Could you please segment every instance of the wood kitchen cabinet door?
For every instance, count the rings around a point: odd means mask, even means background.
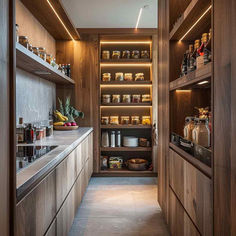
[[[80,144],[80,146],[79,144],[75,150],[75,153],[76,157],[75,155],[76,169],[76,175],[77,177],[80,173],[83,167],[83,166],[82,162],[83,164],[82,157],[83,159],[82,154],[82,149],[81,145],[83,144]]]
[[[209,236],[213,234],[213,229],[212,194],[212,190],[211,179],[206,176],[196,168],[188,162],[183,159],[182,157],[172,150],[170,148],[170,159],[169,163],[170,171],[170,185],[173,190],[181,203],[203,236],[204,235]]]
[[[56,212],[56,175],[55,171],[51,172],[43,181],[38,184],[35,189],[31,192],[17,204],[16,211],[16,236],[39,236],[44,235],[50,224],[55,216]]]
[[[185,211],[181,204],[176,197],[173,191],[169,187],[169,223],[171,235],[176,236],[200,236],[200,234]]]
[[[46,236],[56,236],[57,235],[56,230],[56,220],[54,220],[47,231],[45,235]]]

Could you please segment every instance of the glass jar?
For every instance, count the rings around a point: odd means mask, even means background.
[[[132,103],[140,103],[141,101],[141,95],[132,95]]]
[[[16,41],[18,44],[19,40],[19,25],[17,24],[15,24],[16,32]]]
[[[149,51],[145,50],[142,50],[141,53],[141,57],[142,59],[146,59],[150,58],[150,56]]]
[[[134,125],[139,125],[140,124],[140,120],[139,116],[131,116],[131,124]]]
[[[122,102],[125,103],[131,103],[131,95],[129,94],[125,94],[124,96],[123,94]]]
[[[19,36],[19,43],[25,47],[27,49],[29,49],[29,44],[28,37],[26,36]]]
[[[133,77],[132,73],[125,73],[124,78],[125,81],[132,81],[133,79]]]
[[[149,94],[143,94],[142,97],[142,102],[145,103],[150,103],[151,101],[151,95]]]
[[[109,123],[109,117],[107,116],[102,116],[101,120],[101,124],[104,125],[108,125]]]
[[[119,116],[110,116],[110,124],[113,125],[119,125]]]
[[[28,49],[29,51],[33,52],[33,48],[32,44],[29,44]]]
[[[113,51],[112,54],[112,59],[120,59],[121,52],[119,51]]]
[[[103,104],[107,104],[111,103],[111,95],[107,94],[103,94],[105,95],[102,95],[102,102]]]
[[[111,79],[111,73],[103,73],[102,80],[102,81],[107,82],[109,82]]]
[[[49,125],[47,126],[46,127],[46,136],[48,137],[52,135],[53,135],[53,125]]]
[[[43,134],[43,129],[41,128],[37,128],[36,131],[36,140],[42,140],[43,138],[44,132]]]
[[[46,49],[44,47],[40,47],[38,48],[39,50],[39,56],[45,61],[46,61],[46,57],[47,53],[46,55]]]
[[[130,59],[130,51],[128,50],[124,50],[122,53],[122,58],[125,59]]]
[[[37,47],[32,47],[32,50],[35,55],[39,56],[39,48]]]
[[[47,54],[46,56],[46,60],[50,65],[51,63],[53,58],[51,54]]]
[[[151,120],[150,116],[142,116],[142,125],[151,125]]]
[[[110,60],[110,51],[106,50],[102,51],[102,59],[108,60],[109,58]]]
[[[121,116],[121,124],[124,125],[128,125],[130,122],[130,117],[128,116]]]
[[[119,72],[115,73],[115,80],[118,81],[123,81],[124,80],[124,76],[123,72]]]
[[[135,76],[135,81],[144,81],[144,73],[136,73]]]
[[[132,53],[132,59],[139,59],[140,57],[140,51],[138,50],[133,50]]]
[[[112,95],[112,103],[120,103],[120,95]]]

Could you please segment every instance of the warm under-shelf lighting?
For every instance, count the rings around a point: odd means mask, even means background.
[[[49,2],[51,1],[47,0],[48,3],[51,8],[61,23],[68,34],[73,41],[74,41],[74,40],[73,36],[72,36],[67,28],[58,14],[51,3]]]
[[[198,85],[201,85],[209,83],[209,81],[201,81],[203,82],[199,82]]]
[[[210,10],[212,7],[212,5],[210,5],[210,6],[199,18],[190,28],[182,37],[180,40],[181,42],[186,36],[198,23]]]
[[[191,92],[193,90],[176,90],[176,92]]]
[[[149,41],[102,41],[99,43],[104,44],[150,44],[153,42]]]
[[[107,109],[112,108],[118,108],[116,109],[123,108],[128,108],[126,109],[133,108],[148,108],[152,107],[152,105],[148,105],[144,106],[145,105],[138,105],[134,106],[136,105],[122,106],[123,105],[119,106],[114,106],[110,105],[108,106],[100,106],[100,108],[109,108]]]
[[[113,62],[115,63],[100,63],[100,65],[106,67],[104,66],[109,67],[109,66],[111,67],[115,67],[113,66],[118,67],[138,67],[147,66],[147,67],[151,66],[151,63],[128,63],[124,64],[118,63]]]
[[[108,84],[110,85],[106,84],[103,84],[99,85],[103,88],[110,87],[133,87],[131,88],[140,87],[150,87],[153,85],[151,84]]]

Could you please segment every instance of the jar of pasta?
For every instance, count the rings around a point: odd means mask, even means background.
[[[109,82],[111,79],[111,73],[103,73],[102,77],[102,81],[107,82]]]
[[[102,52],[102,59],[106,60],[110,59],[110,51],[106,50],[105,50],[103,51]]]
[[[123,81],[124,80],[124,76],[123,72],[119,72],[115,73],[115,80],[118,81]]]
[[[132,95],[132,103],[140,103],[141,101],[141,95]]]
[[[151,125],[151,120],[150,116],[142,116],[142,125]]]
[[[140,51],[138,50],[133,50],[132,53],[132,59],[139,59],[140,57]]]
[[[124,125],[128,125],[130,122],[130,117],[128,116],[121,116],[121,124]]]
[[[103,104],[107,104],[111,103],[111,95],[107,94],[103,94],[105,95],[102,95],[102,102]]]
[[[150,103],[151,101],[151,95],[149,94],[143,94],[142,97],[142,102],[145,103]]]
[[[120,59],[121,52],[119,51],[113,51],[112,54],[112,59]]]
[[[108,125],[109,123],[109,117],[107,116],[102,116],[101,120],[101,124],[104,125]]]
[[[149,51],[145,50],[142,50],[141,53],[141,57],[142,59],[146,59],[150,58],[150,56]]]
[[[125,59],[129,59],[130,57],[130,51],[128,50],[124,50],[122,53],[122,58]]]
[[[29,49],[29,44],[28,37],[26,36],[19,36],[19,43],[25,47],[27,49]]]
[[[135,81],[144,81],[144,73],[136,73],[135,76]]]
[[[131,103],[131,95],[129,94],[124,94],[122,98],[122,102],[125,103]]]
[[[134,125],[139,125],[140,123],[140,117],[138,116],[131,116],[131,124]]]
[[[112,95],[112,103],[120,103],[120,95]]]
[[[110,124],[113,125],[119,125],[119,116],[110,116]]]
[[[132,81],[133,79],[133,77],[132,73],[125,73],[124,78],[125,81]]]

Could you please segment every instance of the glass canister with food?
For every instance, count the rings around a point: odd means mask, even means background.
[[[148,50],[142,50],[141,53],[141,58],[144,59],[149,59],[150,58],[150,54]]]
[[[103,50],[102,53],[102,59],[106,60],[110,59],[110,51],[108,50]]]
[[[37,47],[32,47],[32,51],[35,55],[39,56],[39,48]]]
[[[124,76],[123,72],[116,72],[115,75],[115,80],[118,81],[123,81],[124,80]]]
[[[149,94],[143,94],[142,97],[142,102],[145,103],[150,103],[151,101],[151,95]]]
[[[103,83],[104,82],[108,82],[111,81],[111,73],[103,73],[102,78]]]
[[[140,103],[141,101],[141,95],[137,94],[133,94],[135,95],[132,95],[132,103]]]
[[[29,44],[28,37],[26,36],[19,36],[19,43],[25,47],[27,49],[29,49]]]
[[[129,94],[124,94],[122,98],[122,102],[125,103],[131,103],[131,95]]]
[[[108,125],[109,123],[109,116],[102,116],[101,119],[101,124],[104,125]]]
[[[130,59],[130,51],[128,50],[124,50],[122,53],[122,58],[125,59]]]
[[[192,141],[192,132],[195,126],[194,122],[195,118],[193,117],[186,117],[185,119],[184,134],[184,138],[187,140]]]
[[[140,51],[138,50],[133,50],[132,53],[132,59],[139,59],[140,57]]]
[[[125,81],[132,81],[133,79],[133,74],[131,73],[125,73],[124,78]]]
[[[51,54],[47,54],[46,56],[46,60],[50,65],[53,59],[52,55]]]
[[[136,73],[135,76],[135,81],[144,81],[144,73]]]
[[[103,94],[102,97],[102,104],[107,104],[111,103],[111,95],[109,94]]]
[[[149,116],[142,116],[142,125],[151,125],[151,117]]]
[[[112,103],[120,103],[120,95],[119,94],[116,94],[112,95]]]
[[[45,61],[46,61],[46,57],[47,53],[46,55],[46,49],[44,47],[40,47],[38,48],[39,50],[39,56]]]
[[[119,125],[119,116],[110,116],[110,124],[113,125]]]
[[[121,124],[124,125],[128,125],[130,122],[130,117],[128,116],[121,116]]]
[[[131,116],[131,124],[134,125],[139,125],[140,123],[140,117],[138,116]]]
[[[120,59],[121,52],[117,50],[116,50],[112,52],[112,59]]]

